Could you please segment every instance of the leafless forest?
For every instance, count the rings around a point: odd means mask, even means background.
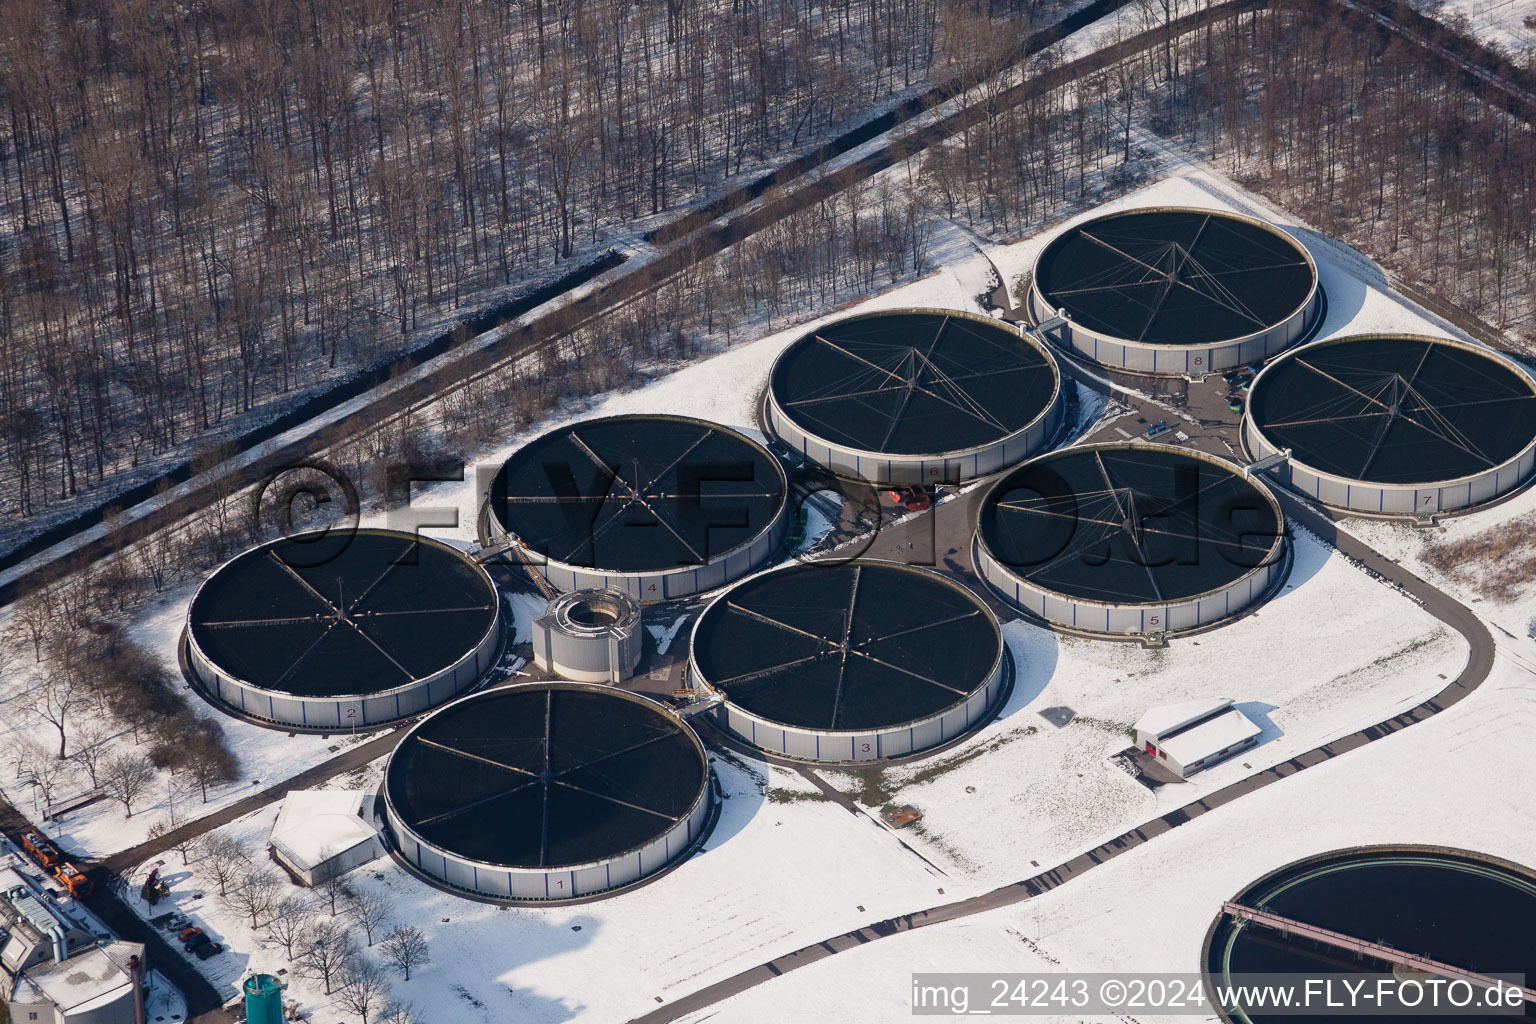
[[[439,3],[422,0],[217,0],[183,5],[150,0],[5,1],[0,10],[0,88],[6,119],[0,138],[0,386],[6,517],[14,522],[244,417],[400,351],[413,331],[489,302],[498,290],[538,276],[609,233],[718,188],[730,176],[805,145],[930,77],[957,29],[974,38],[978,21],[1006,34],[1026,22],[1035,3],[994,0],[529,0]]]
[[[55,5],[6,1],[0,82],[8,119],[0,144],[0,418],[5,519],[12,525],[46,516],[50,508],[397,352],[422,331],[663,212],[718,189],[730,176],[824,137],[899,94],[976,61],[1057,8],[989,0],[711,0],[460,3],[277,1],[169,7],[137,0]],[[1489,107],[1411,43],[1369,34],[1295,4],[1173,37],[1075,84],[1002,103],[1004,82],[983,86],[985,118],[951,141],[905,161],[905,180],[856,186],[738,244],[550,352],[445,397],[435,418],[441,448],[460,454],[564,399],[631,380],[643,362],[693,356],[706,336],[730,341],[742,322],[841,301],[923,269],[932,216],[948,215],[999,237],[1027,233],[1138,179],[1143,141],[1213,159],[1247,185],[1527,343],[1533,340],[1536,147],[1529,124]],[[407,418],[343,453],[359,469],[434,444]],[[1137,7],[1146,31],[1190,8],[1149,0]]]

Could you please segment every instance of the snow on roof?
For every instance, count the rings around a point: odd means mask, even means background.
[[[1201,718],[1231,706],[1234,701],[1230,698],[1215,697],[1198,699],[1151,708],[1133,726],[1136,732],[1160,737]]]
[[[121,996],[132,985],[126,967],[130,957],[143,957],[144,945],[123,941],[113,941],[77,954],[62,962],[50,962],[28,968],[17,982],[15,998],[23,1002],[48,1002],[68,1012],[81,1012],[108,1003]]]
[[[307,870],[317,866],[330,858],[376,838],[377,832],[370,822],[371,796],[352,791],[300,790],[288,792],[282,803],[270,837],[270,843],[297,866]]]
[[[1168,756],[1186,767],[1255,737],[1263,730],[1235,707],[1225,713],[1160,744]]]

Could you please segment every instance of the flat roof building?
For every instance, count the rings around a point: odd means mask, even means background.
[[[1263,730],[1233,705],[1232,698],[1206,698],[1149,709],[1134,725],[1137,748],[1165,764],[1182,779],[1255,745]]]
[[[381,835],[373,823],[373,796],[352,791],[292,791],[285,796],[268,841],[274,856],[302,884],[312,886],[345,873],[384,854],[385,848]]]

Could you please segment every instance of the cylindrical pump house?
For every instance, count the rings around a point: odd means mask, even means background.
[[[576,681],[618,683],[631,677],[643,654],[640,606],[629,596],[621,591],[609,590],[582,590],[562,595],[551,602],[546,614],[532,622],[532,637],[535,664],[542,669]]]

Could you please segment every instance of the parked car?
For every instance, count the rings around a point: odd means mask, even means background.
[[[224,951],[224,946],[220,943],[211,941],[195,948],[193,952],[199,959],[205,961],[218,954]]]
[[[200,932],[184,943],[184,950],[195,953],[201,949],[213,945],[213,941],[206,933]]]
[[[203,934],[203,928],[196,926],[189,926],[181,930],[178,934],[178,940],[185,943],[193,939],[197,936]]]

